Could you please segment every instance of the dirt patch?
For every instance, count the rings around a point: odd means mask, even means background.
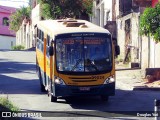
[[[160,80],[156,80],[158,81],[154,81],[149,83],[150,82],[146,83],[145,84],[149,87],[160,87]]]
[[[153,82],[149,81],[148,83],[148,80],[144,79],[142,82],[136,83],[134,87],[138,87],[147,88],[160,88],[160,80],[152,81]]]

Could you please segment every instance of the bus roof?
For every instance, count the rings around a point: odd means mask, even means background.
[[[108,30],[98,26],[92,23],[85,20],[69,20],[63,19],[65,20],[61,19],[63,20],[48,20],[40,21],[37,23],[37,27],[43,31],[46,32],[53,37],[54,36],[59,35],[57,34],[73,33],[79,33],[83,32],[94,33],[105,33],[110,34]]]

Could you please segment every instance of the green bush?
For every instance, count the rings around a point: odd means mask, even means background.
[[[14,46],[13,45],[12,50],[24,50],[25,48],[25,47],[21,45],[16,45],[18,46]]]
[[[6,109],[7,110],[16,112],[19,111],[19,108],[15,106],[6,98],[0,97],[0,108],[3,108],[3,110]]]

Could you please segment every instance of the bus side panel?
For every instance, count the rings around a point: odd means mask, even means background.
[[[42,82],[43,85],[45,85],[45,81],[44,68],[44,56],[42,52],[43,51],[41,51],[38,49],[36,49],[37,61],[39,69],[40,74],[42,79],[43,80],[39,82]]]

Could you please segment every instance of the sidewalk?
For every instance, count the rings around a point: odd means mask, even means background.
[[[117,83],[118,85],[123,87],[124,89],[135,90],[153,90],[157,91],[160,90],[160,80],[155,81],[150,83],[146,80],[148,79],[144,79],[143,71],[140,69],[134,69],[122,70],[118,69],[117,71],[116,69],[116,77]]]

